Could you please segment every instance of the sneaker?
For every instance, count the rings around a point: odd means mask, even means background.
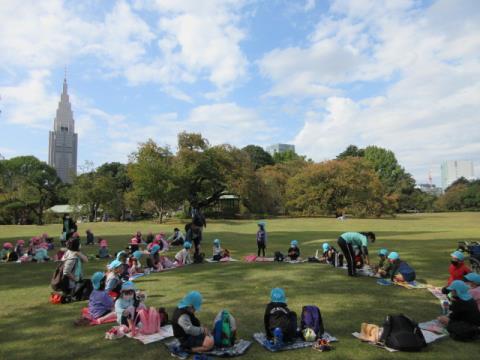
[[[187,359],[188,357],[188,353],[184,352],[179,346],[175,346],[170,349],[171,353],[170,353],[172,357],[173,357],[181,359]]]

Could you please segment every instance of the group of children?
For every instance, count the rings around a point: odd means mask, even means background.
[[[35,236],[31,238],[28,244],[22,239],[17,240],[14,246],[11,242],[5,242],[0,251],[0,262],[45,262],[50,260],[48,253],[49,250],[53,249],[53,239],[45,233],[40,236]]]

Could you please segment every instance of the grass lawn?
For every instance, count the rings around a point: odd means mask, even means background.
[[[443,339],[430,346],[422,354],[391,353],[362,343],[351,336],[352,332],[360,329],[361,321],[381,324],[388,313],[404,313],[419,321],[431,320],[440,314],[439,302],[427,290],[408,290],[398,287],[381,287],[371,278],[347,278],[345,271],[318,264],[247,264],[239,262],[226,264],[202,264],[138,279],[137,286],[148,293],[147,305],[165,306],[170,313],[183,295],[189,290],[200,290],[204,296],[204,304],[199,315],[200,321],[210,327],[216,312],[227,307],[238,320],[240,337],[250,339],[253,332],[263,329],[263,313],[272,287],[284,287],[287,293],[289,307],[299,313],[302,305],[315,304],[320,307],[327,331],[339,338],[334,351],[327,353],[318,353],[310,349],[271,354],[254,342],[243,359],[309,359],[313,358],[334,359],[469,359],[478,358],[480,342],[466,344]],[[49,282],[55,263],[39,264],[0,264],[0,359],[121,359],[125,358],[164,359],[171,357],[162,343],[144,345],[131,339],[105,340],[103,336],[109,325],[76,328],[72,325],[86,302],[63,305],[52,305],[48,302],[50,293]],[[276,250],[286,251],[291,239],[298,239],[303,256],[313,255],[324,241],[334,242],[340,233],[349,230],[377,232],[377,242],[370,248],[373,255],[381,246],[396,251],[416,269],[418,280],[440,286],[444,285],[448,277],[449,256],[459,240],[480,240],[480,213],[418,214],[398,217],[393,219],[339,221],[332,219],[280,219],[267,222],[269,255]],[[255,236],[256,226],[254,221],[210,221],[204,234],[204,251],[210,256],[212,239],[219,238],[237,259],[256,251]],[[89,226],[97,236],[107,237],[112,252],[123,248],[137,228],[146,234],[149,230],[170,232],[176,224],[159,225],[152,223],[99,223],[80,225],[79,232],[83,235]],[[52,235],[60,232],[60,225],[41,226],[0,226],[0,242],[17,240],[46,232]],[[105,266],[105,261],[91,261],[86,266],[85,273],[88,277]],[[83,246],[83,253],[95,254],[97,248]]]

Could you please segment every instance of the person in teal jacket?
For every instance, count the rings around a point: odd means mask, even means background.
[[[375,242],[376,237],[373,232],[359,233],[361,232],[345,232],[338,238],[337,242],[347,262],[349,276],[356,276],[355,257],[355,252],[354,247],[357,247],[360,251],[364,259],[365,264],[369,265],[368,250],[368,242]]]

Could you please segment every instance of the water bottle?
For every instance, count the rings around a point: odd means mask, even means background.
[[[449,301],[447,300],[443,300],[442,303],[442,311],[443,315],[447,315],[449,310]]]
[[[281,346],[283,343],[283,333],[281,329],[279,328],[275,328],[273,333],[274,337],[274,345],[277,346]]]

